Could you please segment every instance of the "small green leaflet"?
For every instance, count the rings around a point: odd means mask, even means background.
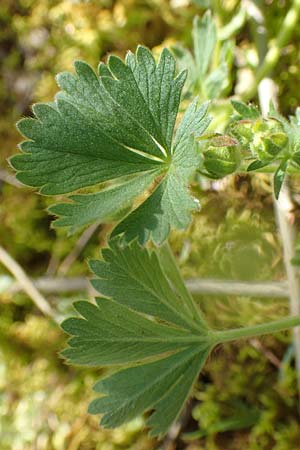
[[[116,427],[132,419],[145,411],[152,411],[147,423],[151,430],[151,435],[162,436],[178,416],[213,345],[210,331],[188,292],[174,284],[163,269],[157,252],[147,250],[134,241],[123,248],[118,240],[111,240],[111,247],[102,251],[103,261],[91,261],[91,267],[97,277],[93,282],[93,286],[105,297],[97,298],[95,305],[85,300],[74,304],[81,317],[67,319],[62,325],[63,329],[70,334],[69,346],[62,354],[70,363],[91,366],[109,366],[124,365],[125,369],[120,370],[96,383],[94,390],[102,395],[89,405],[90,414],[102,414],[101,425],[105,427]]]
[[[211,12],[208,10],[201,20],[197,15],[194,19],[193,28],[193,38],[195,58],[197,69],[202,78],[204,77],[208,70],[212,57],[217,41],[217,32],[216,25],[213,19],[212,20]]]
[[[208,102],[198,108],[196,100],[190,105],[176,131],[174,131],[182,90],[186,77],[185,70],[176,76],[174,58],[167,48],[163,50],[157,64],[148,48],[139,46],[135,55],[129,52],[124,62],[116,56],[110,56],[107,65],[100,63],[98,76],[86,63],[79,61],[75,63],[76,75],[62,72],[56,79],[61,90],[53,103],[33,105],[33,111],[36,117],[22,119],[17,125],[20,132],[29,139],[19,145],[22,153],[11,158],[11,164],[17,171],[17,178],[26,185],[39,187],[42,194],[51,195],[70,193],[81,189],[81,194],[69,196],[66,202],[52,206],[49,211],[58,217],[54,225],[76,228],[98,221],[110,221],[118,212],[134,206],[117,228],[114,234],[124,233],[126,241],[138,237],[141,243],[151,238],[157,243],[164,241],[172,227],[183,229],[189,224],[191,212],[197,208],[197,203],[189,196],[188,183],[199,162],[198,147],[195,138],[201,135],[211,121],[206,117]],[[82,193],[82,189],[96,185],[94,193]]]
[[[236,119],[239,120],[246,120],[244,119],[253,120],[257,119],[260,117],[260,113],[256,107],[252,105],[248,105],[243,102],[242,102],[235,100],[231,100],[232,105],[235,110],[239,115]]]
[[[233,43],[228,40],[224,43],[220,42],[217,35],[217,26],[209,10],[200,19],[197,15],[194,19],[192,32],[193,44],[193,54],[187,49],[178,44],[171,48],[176,58],[179,69],[188,69],[188,76],[185,88],[185,92],[189,97],[192,92],[192,94],[199,94],[201,98],[210,99],[218,98],[230,84],[229,73],[229,68],[231,67],[233,58]],[[218,42],[219,48],[218,54],[214,54]]]

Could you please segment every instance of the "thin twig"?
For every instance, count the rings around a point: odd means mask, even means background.
[[[99,226],[99,223],[94,223],[96,224],[93,224],[84,231],[76,243],[72,250],[64,259],[60,265],[57,271],[59,275],[63,275],[67,273],[70,267],[73,263],[75,261],[76,261],[79,255],[87,244]]]
[[[200,294],[219,295],[230,295],[239,296],[256,297],[279,298],[283,298],[287,297],[287,283],[283,281],[284,282],[244,282],[232,280],[197,279],[191,279],[186,282],[187,286],[191,293],[195,295]]]
[[[32,282],[20,265],[16,262],[2,246],[0,246],[0,261],[12,274],[16,279],[22,288],[33,301],[37,308],[41,311],[47,316],[51,317],[52,319],[57,320],[56,315],[51,307],[47,301]]]
[[[285,281],[275,282],[243,282],[232,280],[204,279],[197,278],[187,280],[186,285],[192,295],[215,295],[217,296],[224,295],[251,297],[278,298],[284,298],[288,297],[288,283]],[[92,294],[97,293],[91,287],[88,279],[81,277],[51,277],[48,276],[30,280],[35,285],[37,289],[46,294],[54,294],[78,292],[87,290]],[[23,286],[16,282],[8,287],[6,292],[12,294],[21,291]]]
[[[252,346],[261,353],[262,353],[269,362],[278,369],[280,369],[282,365],[282,362],[278,359],[276,355],[267,348],[263,346],[263,345],[259,339],[254,338],[249,341]]]
[[[0,169],[0,180],[15,187],[19,187],[17,188],[23,187],[23,186],[15,177],[5,170],[1,168]]]
[[[90,284],[88,279],[83,277],[57,277],[45,276],[35,279],[31,279],[31,283],[41,292],[47,294],[52,294],[73,293],[85,291],[88,291]],[[19,282],[15,282],[8,287],[5,291],[6,293],[11,295],[16,293],[23,289]]]
[[[290,307],[291,315],[300,316],[300,280],[294,266],[292,265],[291,260],[294,255],[295,247],[295,230],[289,219],[291,208],[291,203],[290,194],[287,182],[285,182],[282,187],[279,199],[274,203],[277,217],[278,225],[282,241],[285,268],[287,275],[289,287]],[[295,351],[295,360],[296,364],[299,401],[300,403],[300,327],[293,328],[293,340]]]

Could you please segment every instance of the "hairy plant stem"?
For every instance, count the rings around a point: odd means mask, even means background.
[[[278,34],[274,42],[270,47],[262,63],[259,67],[256,74],[253,82],[250,86],[248,90],[246,90],[242,96],[243,101],[249,101],[256,95],[258,86],[262,79],[269,75],[272,71],[278,62],[280,57],[282,48],[288,43],[292,33],[296,26],[297,25],[300,13],[300,0],[294,0],[292,4],[283,21],[282,25]]]
[[[300,325],[300,316],[290,316],[278,320],[266,323],[241,328],[218,331],[213,331],[211,337],[214,344],[217,344],[241,339],[257,337],[262,335],[269,334],[286,330]]]

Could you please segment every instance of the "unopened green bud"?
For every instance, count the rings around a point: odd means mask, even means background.
[[[234,173],[237,169],[240,163],[240,153],[237,146],[230,146],[228,147],[209,147],[204,156],[204,166],[207,172],[214,177],[221,178],[227,175]]]
[[[236,138],[241,145],[246,145],[250,143],[253,139],[254,135],[251,128],[252,128],[252,122],[246,121],[240,121],[231,125],[230,134]]]
[[[267,134],[271,133],[284,132],[284,129],[282,123],[274,119],[270,118],[265,119],[261,118],[260,118],[253,122],[253,124],[252,129],[254,133],[267,133]]]
[[[272,156],[276,156],[287,144],[288,142],[288,138],[286,134],[282,132],[278,132],[276,133],[272,133],[269,137],[269,138],[264,139],[266,152]]]
[[[277,156],[286,146],[288,142],[288,137],[284,131],[281,123],[273,119],[258,119],[253,125],[252,129],[254,133],[254,138],[250,144],[250,148],[252,152],[258,156],[260,160],[266,160],[271,159]]]

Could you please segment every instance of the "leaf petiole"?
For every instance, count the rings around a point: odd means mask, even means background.
[[[283,331],[300,325],[300,316],[292,316],[288,317],[285,317],[281,319],[267,323],[260,324],[242,328],[233,329],[218,331],[211,331],[211,338],[214,344],[217,344],[247,338],[255,337],[267,334],[271,334],[277,332]]]

